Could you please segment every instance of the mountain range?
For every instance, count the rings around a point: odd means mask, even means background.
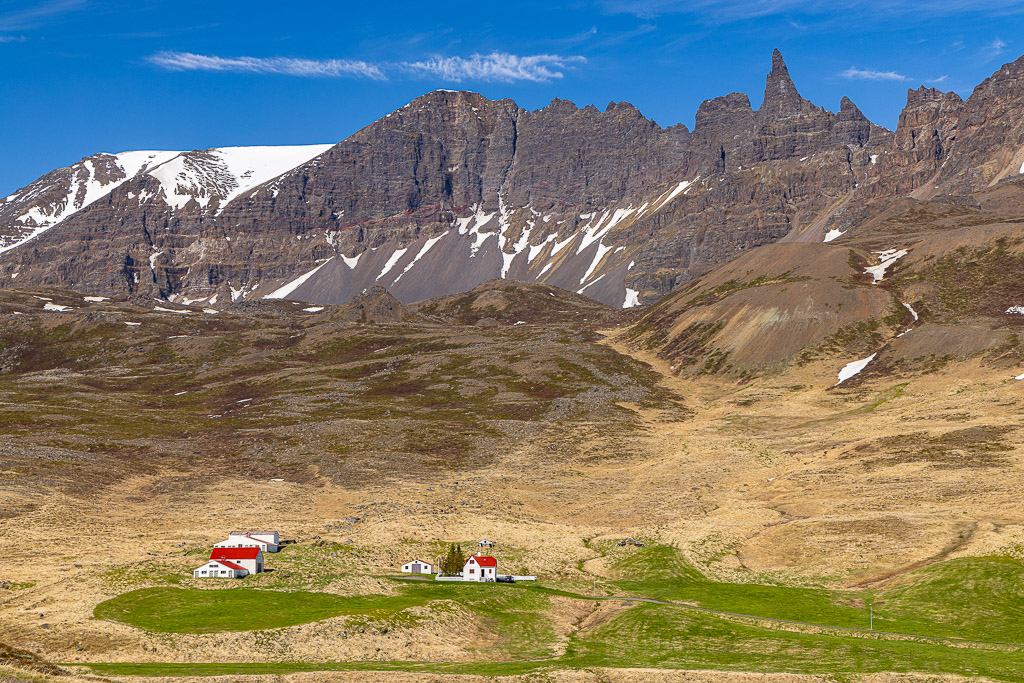
[[[847,97],[834,114],[801,97],[778,50],[774,52],[761,106],[754,111],[746,94],[732,93],[701,104],[692,131],[683,125],[663,128],[627,103],[611,103],[603,110],[558,99],[536,112],[466,91],[431,91],[336,144],[98,154],[52,172],[0,201],[0,288],[61,287],[96,295],[156,297],[176,304],[229,306],[240,301],[286,298],[321,304],[341,304],[371,287],[382,286],[404,303],[463,292],[495,278],[544,283],[624,309],[661,300],[660,309],[673,311],[657,341],[704,347],[706,324],[727,326],[729,315],[704,305],[697,313],[678,298],[707,282],[728,283],[767,277],[776,286],[813,288],[819,301],[843,299],[843,278],[863,276],[881,253],[909,248],[911,264],[921,251],[879,225],[908,215],[961,216],[956,225],[998,222],[1020,210],[1024,147],[1024,58],[1003,66],[966,98],[923,87],[909,92],[895,132],[871,123]],[[754,353],[744,366],[778,363],[857,319],[882,316],[892,297],[885,287],[858,291],[842,313],[803,310],[815,320],[782,351]],[[931,243],[932,259],[963,243],[948,241]]]

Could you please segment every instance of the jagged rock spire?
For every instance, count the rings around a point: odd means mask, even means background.
[[[809,103],[800,96],[791,78],[780,51],[775,49],[772,56],[772,68],[766,79],[766,84],[763,102],[759,111],[760,117],[772,119],[799,113],[805,109]]]

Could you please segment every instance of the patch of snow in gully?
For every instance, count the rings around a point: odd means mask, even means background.
[[[837,386],[847,380],[858,374],[876,357],[877,353],[875,353],[866,358],[848,363],[844,367],[838,374],[838,381],[835,386]]]
[[[314,275],[322,268],[333,259],[333,257],[326,261],[305,274],[286,284],[262,298],[266,299],[284,299]]]

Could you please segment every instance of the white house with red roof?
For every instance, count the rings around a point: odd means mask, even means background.
[[[462,571],[462,581],[491,582],[496,581],[497,575],[497,562],[495,558],[490,556],[484,556],[479,554],[468,558]]]
[[[264,567],[264,560],[262,550],[257,547],[242,547],[240,548],[216,548],[211,552],[210,559],[208,563],[194,570],[193,574],[195,578],[210,578],[214,577],[241,578],[248,575],[262,572]]]
[[[434,564],[417,559],[415,559],[401,566],[402,573],[423,574],[431,574],[435,572]]]
[[[196,578],[242,578],[250,574],[245,568],[229,560],[210,560],[208,563],[194,570],[193,575]]]
[[[213,546],[217,548],[259,547],[263,552],[278,552],[280,548],[280,541],[278,532],[274,531],[231,531],[227,540],[218,543]]]

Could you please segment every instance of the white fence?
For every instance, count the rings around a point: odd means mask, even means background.
[[[457,582],[464,581],[478,582],[474,579],[466,579],[461,576],[447,576],[435,575],[435,581],[453,581]],[[537,576],[516,575],[512,575],[512,579],[515,581],[537,581]],[[502,577],[507,575],[498,575]]]

